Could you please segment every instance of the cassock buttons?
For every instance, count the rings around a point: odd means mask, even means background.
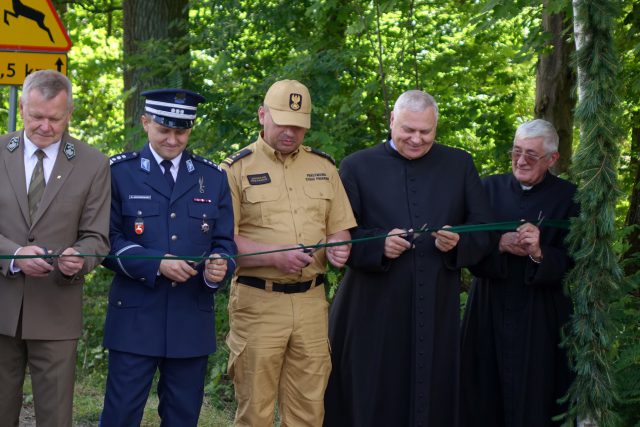
[[[176,241],[178,238],[178,236],[176,235],[172,235],[171,238],[171,240]]]

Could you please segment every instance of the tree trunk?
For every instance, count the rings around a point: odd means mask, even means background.
[[[537,67],[535,111],[535,117],[546,120],[554,125],[559,135],[559,147],[560,157],[552,169],[553,173],[557,175],[568,170],[572,156],[573,116],[576,100],[573,90],[575,83],[575,73],[570,63],[570,59],[575,47],[568,39],[564,31],[567,25],[565,12],[550,14],[545,11],[543,15],[543,30],[551,34],[550,46],[551,52],[539,55]]]
[[[159,41],[174,42],[187,34],[188,26],[188,0],[123,0],[123,7],[123,51],[125,67],[124,72],[124,89],[127,96],[125,103],[126,150],[131,150],[145,140],[143,132],[139,125],[139,119],[144,110],[140,95],[141,91],[167,86],[171,86],[170,81],[172,76],[155,74],[149,65],[154,63],[152,59],[141,62],[141,57],[144,53],[145,42],[152,40]],[[175,52],[177,56],[188,52],[188,44],[179,42],[178,46],[185,46],[181,51]],[[181,74],[186,76],[188,70],[182,70]]]

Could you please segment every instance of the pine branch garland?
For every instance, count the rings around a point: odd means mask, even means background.
[[[613,409],[616,399],[611,360],[612,333],[608,310],[610,300],[620,286],[622,273],[613,250],[615,219],[614,209],[619,192],[617,185],[617,162],[622,131],[617,122],[619,115],[618,83],[619,61],[614,47],[613,29],[618,10],[618,2],[603,0],[574,0],[574,19],[576,32],[579,102],[575,117],[580,126],[581,141],[573,161],[572,172],[578,184],[577,200],[581,207],[581,215],[573,221],[569,238],[570,249],[576,261],[575,267],[568,275],[566,281],[574,300],[574,314],[568,328],[564,343],[568,349],[576,378],[567,396],[570,401],[569,416],[565,419],[568,426],[576,417],[589,419],[604,427],[616,425],[619,421]]]

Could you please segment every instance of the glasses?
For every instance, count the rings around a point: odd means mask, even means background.
[[[535,164],[541,160],[541,159],[547,157],[552,153],[548,153],[541,156],[533,154],[526,153],[518,149],[519,150],[510,150],[509,153],[513,161],[518,161],[523,155],[525,160],[529,164]]]

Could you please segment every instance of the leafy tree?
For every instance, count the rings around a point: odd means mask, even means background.
[[[537,118],[541,118],[553,123],[559,135],[559,147],[560,157],[552,169],[557,174],[567,171],[571,160],[574,123],[573,122],[573,111],[575,107],[575,69],[569,60],[575,51],[573,40],[571,40],[571,10],[566,10],[568,5],[565,1],[560,2],[556,1],[555,5],[545,0],[542,15],[542,29],[545,33],[551,35],[547,45],[550,51],[545,51],[539,54],[538,58],[536,78],[536,94],[535,113]],[[559,10],[553,10],[552,7],[563,8]]]
[[[188,72],[191,58],[187,35],[188,29],[188,0],[123,0],[123,47],[125,67],[124,72],[124,89],[127,95],[125,99],[125,122],[128,129],[127,142],[128,150],[137,146],[145,139],[139,124],[139,118],[144,111],[139,95],[143,90],[164,87],[181,87],[188,88]]]

